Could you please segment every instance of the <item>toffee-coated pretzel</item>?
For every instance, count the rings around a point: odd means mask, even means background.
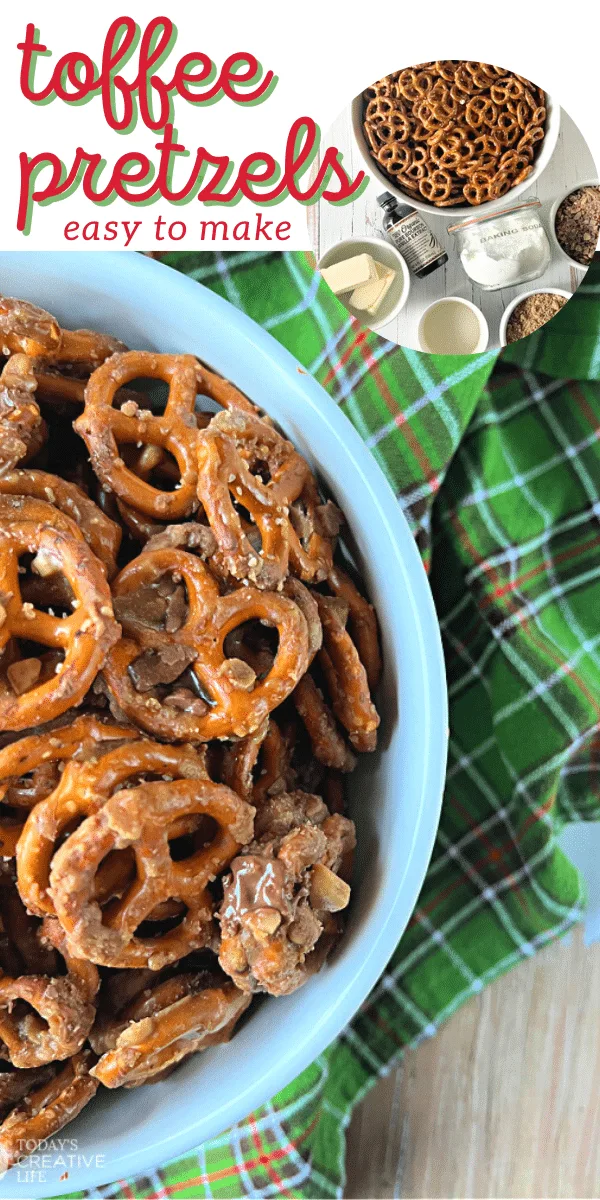
[[[54,677],[17,695],[5,683],[0,692],[0,729],[21,730],[35,724],[41,711],[47,720],[51,720],[80,702],[103,664],[108,650],[119,638],[119,628],[114,619],[111,596],[103,568],[83,539],[76,538],[58,529],[25,521],[11,521],[0,533],[0,649],[5,648],[11,638],[22,638],[64,653],[64,661],[58,663]],[[57,617],[22,602],[19,580],[19,558],[26,553],[34,554],[36,559],[65,576],[77,606],[70,616]]]
[[[334,713],[342,725],[348,732],[351,744],[357,751],[366,752],[374,750],[380,718],[371,699],[367,674],[356,647],[345,626],[345,619],[340,614],[339,600],[315,594],[323,627],[324,641],[323,649],[319,653],[319,661],[326,679]]]
[[[288,508],[301,494],[309,473],[308,465],[289,442],[260,418],[235,411],[226,411],[215,416],[208,427],[198,436],[198,495],[217,543],[225,567],[235,578],[248,580],[257,586],[272,589],[286,576],[288,564],[289,542]],[[260,532],[262,545],[258,551],[253,547],[245,533],[233,501],[245,507]],[[268,466],[269,480],[265,485],[253,467]]]
[[[375,691],[380,681],[382,666],[376,615],[373,606],[360,593],[347,573],[334,563],[327,576],[327,585],[336,597],[348,606],[348,626],[366,672],[370,690]]]
[[[64,977],[50,978],[46,976],[24,975],[15,979],[6,976],[0,979],[0,1043],[3,1051],[14,1065],[21,1068],[33,1067],[69,1057],[81,1048],[92,1026],[95,1016],[95,1007],[87,998],[77,979],[68,974]],[[27,1008],[23,1018],[13,1014],[13,1009],[19,1011],[19,1002],[26,1002]]]
[[[73,331],[62,329],[51,314],[25,300],[0,296],[0,352],[6,355],[24,354],[29,357],[46,359],[54,363],[83,363],[92,369],[114,353],[125,349],[123,343],[108,335],[85,329]]]
[[[197,426],[194,416],[197,391],[197,361],[190,355],[165,355],[137,350],[113,356],[94,372],[87,385],[84,411],[74,423],[74,427],[86,443],[96,473],[102,484],[135,509],[156,519],[177,520],[189,515],[197,506],[196,490],[197,474],[196,454]],[[125,464],[119,452],[119,444],[159,446],[170,453],[176,461],[180,472],[180,480],[176,491],[163,491],[137,476]],[[131,401],[120,408],[113,407],[114,396],[122,386],[140,377],[164,380],[169,386],[169,395],[164,414],[159,417]]]
[[[92,1045],[101,1056],[91,1073],[106,1087],[135,1087],[170,1069],[191,1054],[228,1040],[236,1023],[249,1004],[251,997],[238,989],[230,980],[217,977],[216,973],[187,971],[170,977],[145,989],[115,1017],[99,1024],[99,1034],[91,1034]]]
[[[55,789],[35,805],[28,817],[17,847],[17,882],[22,899],[30,911],[40,916],[56,912],[49,891],[50,868],[55,851],[65,833],[73,822],[88,817],[106,802],[117,788],[148,774],[171,778],[207,779],[204,757],[188,746],[179,747],[163,746],[140,738],[136,731],[123,731],[121,737],[133,739],[111,749],[110,742],[102,740],[104,727],[100,726],[95,733],[95,747],[88,742],[81,762],[68,762]],[[105,875],[112,876],[111,863],[106,862],[96,878],[100,894],[111,890]],[[120,735],[119,726],[108,726],[108,736],[114,738]],[[33,750],[27,762],[33,761]]]
[[[224,870],[240,846],[252,837],[254,810],[227,787],[204,779],[146,783],[114,794],[94,814],[86,818],[53,857],[50,874],[51,893],[58,916],[73,951],[110,967],[132,967],[147,965],[156,970],[209,943],[213,930],[213,900],[207,885]],[[109,852],[131,846],[137,866],[135,881],[102,911],[94,898],[95,879],[100,864]],[[219,829],[211,842],[180,862],[172,859],[169,846],[169,831],[175,822],[190,815],[210,816]],[[186,913],[176,927],[153,937],[135,933],[158,905],[171,898],[184,902]]]
[[[253,734],[229,745],[224,753],[221,768],[221,779],[244,799],[258,808],[268,795],[287,790],[296,776],[291,764],[295,746],[294,731],[288,721],[283,729],[271,718]]]
[[[5,1118],[0,1127],[0,1171],[5,1171],[28,1154],[33,1146],[43,1142],[58,1132],[78,1114],[94,1095],[99,1083],[89,1073],[94,1060],[91,1052],[83,1050],[58,1069],[51,1079],[30,1091]]]
[[[356,765],[356,758],[349,748],[337,725],[334,715],[312,675],[308,672],[299,681],[293,694],[293,702],[310,738],[312,751],[316,759],[325,766],[346,773],[352,771]]]
[[[8,359],[0,375],[0,478],[15,467],[18,463],[26,461],[38,453],[46,439],[47,429],[35,397],[37,382],[34,376],[30,359],[23,354],[17,354]]]
[[[3,1063],[0,1073],[0,1121],[32,1091],[52,1078],[56,1070],[50,1064],[40,1068],[18,1069]]]
[[[95,1018],[95,1005],[99,984],[98,970],[93,964],[74,958],[69,954],[64,933],[55,921],[48,921],[41,929],[38,922],[27,914],[13,885],[6,896],[4,887],[2,898],[2,920],[23,963],[23,968],[11,978],[8,973],[0,979],[0,1045],[2,1054],[21,1070],[68,1058],[82,1047]],[[61,957],[67,973],[61,974]],[[6,901],[14,899],[16,906],[16,921],[14,906]]]
[[[335,915],[348,906],[350,889],[339,873],[344,861],[354,848],[353,824],[341,815],[330,815],[323,801],[318,797],[299,791],[270,797],[256,814],[256,839],[231,862],[231,874],[225,879],[220,918],[222,930],[219,962],[239,988],[247,992],[266,991],[273,995],[288,994],[320,967],[341,929]]]
[[[0,495],[32,497],[51,505],[73,521],[96,556],[106,567],[108,578],[112,578],[117,569],[116,560],[121,541],[121,530],[118,524],[110,519],[77,485],[50,473],[38,470],[14,470],[0,477]]]
[[[96,744],[106,741],[137,738],[139,734],[136,729],[103,722],[94,716],[83,716],[75,719],[72,724],[23,737],[0,749],[0,802],[16,811],[12,823],[0,817],[0,852],[4,858],[14,857],[27,813],[54,790],[60,779],[59,765],[74,756],[80,757],[89,753]]]
[[[185,583],[189,612],[181,628],[172,633],[128,621],[125,610],[119,610],[125,635],[108,656],[104,672],[109,689],[126,715],[145,730],[170,739],[205,741],[213,738],[244,737],[259,727],[271,711],[288,696],[308,665],[308,633],[306,619],[297,604],[283,595],[247,587],[220,596],[218,585],[202,561],[184,550],[145,551],[119,574],[112,588],[117,600],[152,584],[165,574],[177,575]],[[196,677],[209,699],[204,714],[177,711],[153,697],[147,699],[135,687],[128,670],[144,651],[159,652],[167,643],[189,652]],[[224,641],[230,633],[245,622],[259,620],[277,628],[280,640],[271,670],[259,682],[248,666],[225,656]]]

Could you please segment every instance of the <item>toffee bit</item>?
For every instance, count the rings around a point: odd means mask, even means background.
[[[600,233],[600,186],[594,185],[580,188],[570,193],[561,203],[555,216],[555,233],[560,246],[567,255],[581,265],[588,266],[591,262],[597,247]]]
[[[506,340],[509,344],[528,336],[542,327],[554,317],[567,304],[567,298],[558,294],[540,292],[526,297],[515,307],[508,321],[506,331]]]

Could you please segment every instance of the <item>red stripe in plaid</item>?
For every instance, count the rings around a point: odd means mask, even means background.
[[[183,1190],[196,1186],[201,1186],[233,1176],[239,1175],[243,1171],[250,1172],[260,1166],[268,1167],[275,1161],[280,1161],[296,1150],[310,1137],[319,1119],[318,1113],[297,1138],[291,1139],[284,1144],[254,1158],[247,1159],[242,1163],[235,1163],[230,1166],[213,1172],[209,1172],[165,1186],[165,1195],[170,1197]],[[135,1200],[133,1193],[129,1192],[130,1200]],[[254,1118],[250,1118],[248,1123],[252,1124]],[[122,1190],[126,1188],[121,1183]]]
[[[288,1197],[288,1200],[294,1200],[291,1193],[285,1188],[283,1181],[272,1165],[272,1161],[269,1155],[265,1153],[254,1116],[250,1114],[248,1121],[251,1131],[253,1141],[256,1148],[260,1153],[259,1161],[261,1165],[265,1166],[271,1179],[279,1189],[280,1193]],[[292,1148],[290,1144],[288,1151]]]
[[[492,604],[494,600],[502,598],[511,592],[519,589],[532,579],[541,574],[547,574],[552,568],[577,558],[600,545],[600,535],[546,559],[535,567],[523,573],[515,579],[495,588],[493,592],[483,596],[480,602],[480,607],[484,608]]]
[[[368,330],[363,330],[358,332],[354,339],[347,348],[339,359],[332,366],[323,381],[323,386],[329,386],[333,381],[338,372],[344,367],[351,357],[354,350],[362,344],[367,336]]]

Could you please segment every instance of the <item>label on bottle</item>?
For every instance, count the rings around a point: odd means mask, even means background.
[[[401,218],[387,229],[387,234],[405,258],[410,270],[417,274],[445,253],[443,248],[416,211]]]

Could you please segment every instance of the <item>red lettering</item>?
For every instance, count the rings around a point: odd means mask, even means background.
[[[159,17],[151,20],[145,30],[141,41],[139,54],[138,89],[140,113],[143,123],[151,130],[161,130],[170,119],[170,105],[169,88],[158,74],[151,74],[152,68],[163,59],[171,43],[174,28],[173,23],[169,18]],[[155,90],[160,98],[159,114],[153,116],[151,96]]]
[[[20,168],[20,190],[17,220],[17,229],[21,232],[28,231],[34,203],[56,198],[66,192],[75,184],[82,162],[85,158],[85,152],[78,147],[70,171],[65,174],[60,158],[52,152],[43,152],[30,159],[23,151],[19,156]],[[51,168],[50,180],[46,185],[38,189],[35,185],[37,177],[47,167]]]
[[[110,26],[104,43],[101,72],[101,89],[103,109],[106,121],[114,131],[125,131],[134,121],[135,112],[133,98],[134,84],[130,84],[121,76],[115,72],[119,64],[127,60],[135,45],[137,37],[137,27],[135,21],[129,17],[116,18]],[[119,117],[116,108],[114,92],[120,93],[123,106],[123,115]]]
[[[205,103],[216,96],[221,88],[220,75],[217,79],[213,87],[200,94],[187,91],[189,86],[199,86],[203,83],[209,81],[215,68],[211,58],[206,54],[194,52],[183,56],[177,64],[170,86],[174,88],[181,97],[191,103]],[[201,69],[199,73],[195,73],[189,69],[193,63],[201,63]]]
[[[95,73],[94,63],[88,55],[76,52],[72,52],[61,57],[56,64],[52,77],[51,83],[58,98],[68,103],[74,102],[86,98],[89,93],[95,90],[99,83]],[[77,73],[78,63],[83,66],[83,78],[79,77]],[[62,77],[71,85],[72,91],[67,91]]]
[[[236,89],[236,84],[243,89],[245,84],[249,84],[260,78],[262,68],[254,55],[245,53],[235,53],[228,56],[224,62],[221,70],[220,79],[224,94],[237,103],[246,104],[260,99],[270,87],[275,77],[273,71],[268,71],[262,79],[258,87],[253,90],[243,90],[239,94]],[[237,63],[246,64],[246,70],[234,70]]]
[[[20,75],[20,89],[25,98],[34,103],[47,99],[53,92],[53,80],[40,92],[35,92],[34,87],[35,72],[38,55],[47,53],[47,46],[35,40],[36,29],[32,22],[26,25],[26,32],[24,41],[17,44],[17,49],[23,51]]]

